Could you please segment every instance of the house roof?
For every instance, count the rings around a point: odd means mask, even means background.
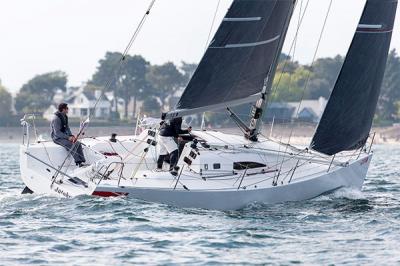
[[[322,114],[326,105],[327,101],[325,98],[321,97],[317,100],[303,100],[301,103],[301,106],[300,103],[300,102],[289,102],[287,103],[288,105],[296,108],[296,110],[297,110],[299,106],[300,104],[300,113],[301,112],[306,109],[308,109],[311,111],[318,117],[322,116]]]
[[[78,92],[77,92],[72,95],[71,95],[67,98],[65,100],[66,103],[73,103],[76,97],[81,96],[79,95],[83,95],[90,101],[97,101],[97,99],[94,92],[86,90]],[[107,97],[103,97],[100,101],[102,102],[105,101],[109,102],[108,98]],[[102,95],[104,95],[103,92]]]
[[[289,103],[283,102],[271,102],[267,107],[267,108],[272,109],[278,109],[285,108],[289,109],[293,107],[288,104]]]
[[[85,95],[86,98],[91,101],[95,101],[98,99],[94,96],[96,95],[91,91],[83,91],[82,94]]]
[[[108,91],[110,92],[105,92],[104,94],[105,96],[109,101],[113,101],[115,99],[114,92],[112,91]]]
[[[267,111],[267,116],[273,116],[277,115],[282,116],[288,116],[294,118],[298,115],[300,117],[313,117],[317,119],[321,117],[327,102],[326,98],[321,97],[317,100],[303,100],[300,105],[300,102],[271,102],[268,106],[269,111]],[[300,106],[299,114],[296,113],[299,107]],[[284,112],[281,110],[285,110]]]
[[[311,108],[307,107],[306,107],[302,109],[298,116],[301,117],[311,117],[318,118],[318,116]]]

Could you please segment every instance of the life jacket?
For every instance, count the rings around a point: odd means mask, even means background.
[[[68,117],[65,115],[59,112],[56,112],[55,115],[60,119],[61,123],[61,127],[60,131],[64,133],[68,132],[67,131],[67,128],[69,128],[68,121]]]

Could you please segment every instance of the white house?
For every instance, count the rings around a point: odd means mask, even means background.
[[[294,113],[293,111],[292,119],[304,121],[314,122],[318,122],[322,116],[322,115],[327,103],[327,99],[323,98],[325,97],[321,97],[317,100],[304,100],[301,102],[288,102],[287,104],[293,108],[294,108]],[[300,105],[300,110],[299,108]]]
[[[73,96],[67,101],[69,108],[69,117],[74,118],[79,118],[89,116],[89,115],[94,118],[101,119],[107,119],[110,117],[111,109],[111,104],[101,91],[97,90],[94,92],[86,90],[82,90]],[[98,99],[100,99],[97,104],[96,103]]]
[[[109,92],[103,93],[111,104],[111,110],[114,111],[118,111],[119,114],[121,119],[124,118],[125,106],[125,99],[116,97],[113,91]],[[134,112],[134,99],[132,96],[129,100],[128,105],[128,117],[129,119],[136,118],[136,116],[142,112],[143,106],[143,101],[137,100],[136,103],[136,108]],[[117,108],[114,106],[117,105]]]
[[[323,97],[321,97],[317,100],[304,100],[301,102],[273,102],[267,106],[266,119],[280,121],[300,121],[317,123],[320,119],[326,106],[327,100]]]
[[[53,114],[57,111],[57,107],[59,103],[64,102],[68,103],[69,109],[69,118],[82,118],[86,117],[90,114],[92,118],[101,119],[101,120],[109,118],[111,113],[111,103],[99,89],[94,92],[89,90],[85,90],[85,84],[79,88],[74,89],[70,88],[65,92],[58,90],[55,94],[53,98],[53,104],[50,105],[43,114],[43,117],[47,120],[52,120]],[[99,97],[101,97],[99,101],[96,106],[96,102]]]
[[[43,114],[43,118],[49,121],[51,121],[54,115],[54,114],[57,110],[57,108],[55,104],[50,105],[46,110],[45,110]]]

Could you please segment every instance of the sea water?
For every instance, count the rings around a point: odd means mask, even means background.
[[[345,189],[309,201],[271,205],[255,204],[238,211],[218,211],[198,209],[184,209],[127,198],[103,198],[86,196],[70,199],[62,199],[38,195],[20,195],[24,186],[19,176],[18,144],[0,144],[0,265],[50,264],[55,265],[109,265],[140,264],[261,264],[286,265],[295,264],[319,265],[340,264],[357,265],[400,265],[400,145],[376,145],[374,157],[362,192]]]

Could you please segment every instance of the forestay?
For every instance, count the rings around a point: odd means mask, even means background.
[[[236,105],[253,101],[259,98],[266,78],[269,73],[273,74],[276,67],[277,56],[280,54],[287,29],[294,8],[295,0],[235,0],[232,4],[192,78],[179,101],[175,111],[168,113],[167,118],[186,115],[213,109]]]
[[[386,65],[396,11],[397,4],[397,0],[368,0],[366,4],[360,21],[351,45],[342,68],[327,105],[311,143],[311,148],[328,155],[332,155],[345,150],[351,150],[361,148],[365,143],[369,135],[378,99]]]

